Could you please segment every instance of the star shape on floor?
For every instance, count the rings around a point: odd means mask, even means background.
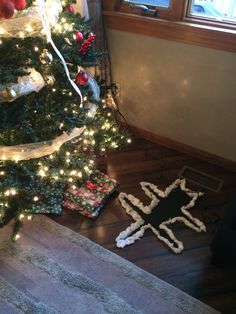
[[[163,191],[159,189],[156,185],[148,182],[141,182],[140,184],[142,189],[151,200],[150,204],[146,206],[137,198],[130,194],[122,193],[119,194],[119,198],[121,205],[125,208],[127,213],[136,221],[133,223],[122,232],[119,235],[116,239],[116,243],[118,247],[122,248],[133,243],[142,237],[147,229],[151,229],[156,236],[170,248],[176,254],[183,252],[184,247],[182,242],[176,238],[169,226],[177,222],[183,223],[188,227],[198,232],[206,232],[206,227],[203,222],[191,215],[189,209],[193,207],[199,197],[204,194],[201,192],[195,192],[187,188],[186,187],[186,179],[178,179]]]

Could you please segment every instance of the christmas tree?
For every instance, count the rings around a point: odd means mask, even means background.
[[[94,48],[95,35],[91,30],[91,23],[74,11],[73,1],[45,0],[39,0],[35,2],[22,0],[0,0],[0,113],[0,227],[6,225],[10,220],[14,219],[13,239],[17,239],[20,226],[24,217],[30,219],[34,213],[61,213],[61,205],[64,191],[68,188],[76,188],[93,173],[95,168],[94,159],[95,155],[105,154],[107,150],[116,148],[130,140],[126,136],[114,118],[114,108],[111,108],[111,94],[108,87],[102,88],[98,77],[94,77],[91,73],[91,67],[97,66],[98,58],[104,57],[104,52],[97,52]]]

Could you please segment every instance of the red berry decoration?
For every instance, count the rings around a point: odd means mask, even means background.
[[[72,4],[68,4],[65,9],[66,12],[72,14],[74,14],[74,8]]]
[[[79,53],[83,55],[85,55],[91,47],[93,43],[95,40],[96,37],[93,33],[89,35],[87,39],[83,42],[79,50]]]
[[[0,8],[1,16],[6,19],[7,19],[11,18],[14,14],[14,12],[15,8],[13,3],[9,0],[1,0],[0,3]]]
[[[76,35],[76,40],[78,41],[82,41],[84,37],[82,33],[81,32],[77,32]]]
[[[14,4],[16,10],[24,10],[26,6],[26,0],[12,0],[12,1]]]
[[[76,83],[82,86],[86,85],[88,81],[88,74],[86,72],[80,71],[76,76],[75,81]]]

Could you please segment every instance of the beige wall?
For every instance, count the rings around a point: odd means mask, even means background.
[[[113,80],[120,85],[121,95],[121,109],[130,124],[177,141],[217,155],[222,157],[236,161],[236,53],[232,53],[190,45],[109,29],[107,32],[112,66]]]

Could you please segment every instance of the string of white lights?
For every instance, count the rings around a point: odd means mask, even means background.
[[[76,92],[79,94],[80,98],[80,104],[81,106],[83,102],[83,98],[80,90],[78,87],[71,78],[70,75],[68,68],[64,59],[60,52],[53,41],[51,35],[51,31],[50,24],[48,20],[47,11],[46,9],[44,0],[37,0],[37,4],[39,9],[39,11],[41,18],[43,29],[44,31],[48,41],[52,46],[54,50],[60,59],[63,65],[65,72],[70,83]]]

